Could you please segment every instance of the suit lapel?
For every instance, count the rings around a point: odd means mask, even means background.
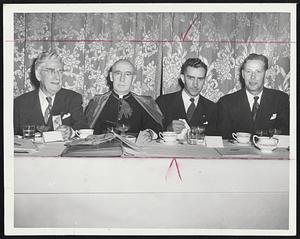
[[[199,99],[195,110],[190,122],[191,124],[195,124],[199,125],[203,124],[206,120],[206,114],[205,116],[206,111],[205,106],[202,99],[201,95],[199,95]]]
[[[62,113],[63,111],[62,106],[65,105],[61,103],[64,102],[64,97],[63,99],[64,93],[63,95],[62,88],[58,93],[57,91],[53,104],[52,111],[52,115],[57,115]]]
[[[38,120],[38,122],[41,122],[39,123],[44,124],[44,117],[42,113],[40,100],[39,97],[39,89],[37,89],[34,97],[34,102],[32,106],[33,107],[32,110],[33,118],[39,119]]]
[[[182,95],[182,90],[177,93],[178,95],[179,96],[175,97],[176,101],[175,100],[174,104],[176,107],[177,108],[178,106],[178,111],[179,115],[185,116],[184,117],[186,120],[187,118],[186,113],[183,100]]]
[[[252,120],[252,115],[251,111],[252,109],[250,107],[248,99],[246,92],[245,88],[244,90],[241,91],[241,107],[239,108],[244,109],[246,110],[241,110],[241,114],[245,113],[246,114],[246,118],[250,120],[249,121],[248,123],[253,123]]]
[[[259,125],[260,122],[264,120],[262,119],[267,119],[269,113],[267,109],[269,109],[272,104],[272,98],[270,94],[269,93],[266,88],[264,88],[261,99],[259,108],[257,114],[257,116],[255,122],[256,125]]]

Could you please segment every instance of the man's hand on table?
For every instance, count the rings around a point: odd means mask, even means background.
[[[157,139],[158,137],[156,133],[153,130],[149,129],[145,129],[147,130],[140,131],[137,138],[136,142],[137,144],[141,144],[150,143],[153,139]]]
[[[59,126],[56,130],[56,131],[60,131],[62,134],[63,139],[65,140],[69,140],[73,134],[74,133],[73,129],[69,126],[66,125],[63,125]]]
[[[167,128],[168,131],[173,131],[177,133],[178,134],[180,134],[185,127],[185,123],[181,120],[173,120],[169,126]]]

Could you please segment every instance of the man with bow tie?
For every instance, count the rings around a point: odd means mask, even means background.
[[[123,59],[114,63],[109,73],[108,83],[112,89],[108,93],[96,95],[90,102],[85,112],[88,120],[89,126],[94,129],[94,134],[101,134],[107,132],[108,129],[113,128],[120,130],[124,125],[124,129],[129,133],[137,135],[141,131],[146,132],[149,128],[155,132],[149,131],[149,134],[143,135],[148,138],[144,141],[150,141],[154,132],[158,133],[162,128],[162,115],[157,105],[151,96],[141,96],[131,92],[131,86],[136,76],[134,67],[130,61]]]
[[[207,65],[197,58],[188,58],[182,66],[180,78],[184,86],[182,90],[172,93],[160,96],[156,100],[164,116],[164,130],[173,131],[179,134],[186,128],[184,120],[186,121],[189,126],[200,126],[206,128],[205,133],[209,135],[214,135],[216,130],[216,107],[215,103],[207,99],[200,94],[204,84],[207,72]]]
[[[14,101],[14,133],[17,134],[22,135],[22,127],[25,125],[35,125],[36,129],[43,131],[54,130],[58,130],[62,132],[63,139],[68,139],[72,136],[73,129],[88,128],[88,125],[85,117],[83,113],[82,102],[82,96],[74,91],[62,88],[63,69],[63,65],[58,55],[53,52],[44,52],[39,55],[34,64],[34,71],[36,79],[37,89],[17,97]]]
[[[264,83],[266,71],[268,68],[268,59],[263,55],[253,54],[247,56],[241,67],[242,83],[245,87],[238,91],[228,95],[223,96],[218,102],[218,130],[223,137],[224,138],[232,138],[232,132],[247,132],[253,134],[260,134],[261,131],[269,132],[269,137],[273,134],[289,134],[289,98],[287,94],[279,90],[269,89],[264,87]]]

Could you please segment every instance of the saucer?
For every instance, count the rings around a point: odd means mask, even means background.
[[[179,143],[177,141],[173,142],[165,142],[164,140],[160,139],[159,139],[156,141],[162,144],[169,145],[175,145]]]
[[[238,145],[239,146],[251,146],[251,143],[250,142],[246,143],[239,143],[239,142],[235,140],[231,143]]]

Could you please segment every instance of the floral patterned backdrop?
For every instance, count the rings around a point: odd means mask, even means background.
[[[64,87],[78,92],[83,95],[84,107],[96,93],[103,93],[107,91],[106,78],[110,66],[118,59],[127,58],[133,62],[137,70],[137,78],[133,85],[133,91],[139,94],[150,95],[155,98],[161,94],[169,93],[179,90],[178,80],[182,63],[189,57],[200,57],[208,66],[208,76],[201,94],[216,102],[221,96],[240,89],[239,74],[241,64],[246,56],[253,52],[266,55],[269,60],[269,69],[267,73],[265,85],[270,88],[278,89],[289,93],[290,51],[290,13],[285,13],[25,13],[15,13],[14,18],[14,97],[34,89],[30,81],[30,69],[33,61],[41,51],[55,50],[62,58],[64,63]]]

